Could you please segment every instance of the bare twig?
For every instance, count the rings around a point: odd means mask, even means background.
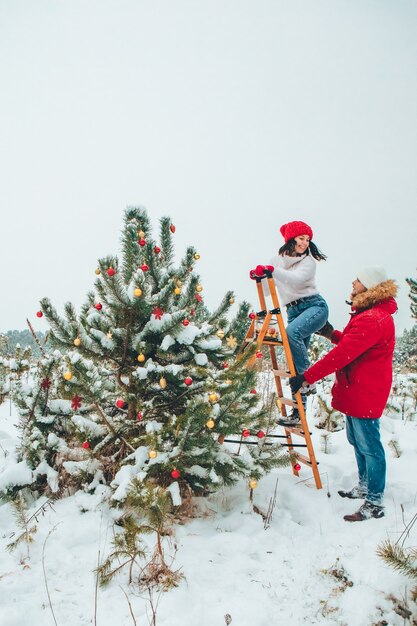
[[[34,330],[29,320],[27,318],[26,320],[28,325],[31,333],[43,357],[45,357],[46,356],[45,351],[39,340],[39,339],[34,331]]]
[[[94,613],[94,625],[97,626],[97,618],[98,598],[99,575],[100,558],[101,556],[100,548],[101,540],[101,531],[103,515],[103,512],[101,512],[99,531],[99,545],[97,559],[96,581],[95,586],[95,590]]]
[[[137,626],[137,624],[129,598],[127,594],[124,589],[120,586],[120,588],[124,594],[128,603],[129,609],[133,620],[134,626]]]
[[[45,585],[48,598],[48,602],[50,607],[53,619],[56,626],[58,625],[54,612],[51,599],[47,580],[45,564],[45,554],[46,544],[50,536],[56,529],[58,524],[50,530],[44,542],[42,552],[42,565]]]

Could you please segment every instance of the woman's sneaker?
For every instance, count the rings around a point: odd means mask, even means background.
[[[365,501],[356,513],[349,515],[344,515],[344,520],[350,522],[363,521],[369,519],[374,518],[378,519],[384,517],[384,509],[382,506],[374,504],[366,500]]]
[[[351,490],[347,491],[343,490],[339,490],[338,493],[342,498],[357,499],[364,499],[367,495],[365,491],[361,488],[358,486],[354,486]]]
[[[300,416],[298,409],[294,408],[288,416],[283,416],[279,419],[277,421],[278,424],[283,426],[292,427],[298,426],[301,425]]]

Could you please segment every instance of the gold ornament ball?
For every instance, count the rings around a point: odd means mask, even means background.
[[[138,235],[142,240],[145,236],[145,232],[142,230],[141,229],[138,233]]]
[[[232,384],[233,381],[230,379],[226,379],[225,382],[225,384],[229,385]]]
[[[213,392],[209,394],[209,402],[213,404],[217,402],[219,398],[217,393]]]
[[[165,389],[167,385],[167,382],[165,378],[163,377],[161,377],[159,381],[159,384],[162,389]]]
[[[220,337],[218,338],[223,339],[225,335],[225,332],[221,329],[219,329],[216,333],[217,337]]]
[[[68,381],[72,379],[73,376],[71,372],[70,371],[66,371],[63,375],[64,379]]]
[[[201,292],[203,289],[202,285],[197,285],[196,287],[196,291],[199,292]]]
[[[78,336],[77,338],[75,338],[73,343],[74,343],[75,346],[80,346],[81,342],[81,340]]]
[[[140,297],[142,294],[142,290],[139,288],[135,288],[134,291],[134,296],[136,297]]]
[[[199,260],[201,258],[200,255],[201,254],[195,253],[194,255],[194,259],[197,260]]]
[[[155,450],[150,450],[148,454],[149,456],[149,458],[153,459],[157,457],[157,451]]]
[[[257,487],[257,483],[258,484],[256,479],[251,479],[249,482],[249,486],[251,489],[255,489]]]
[[[206,422],[206,424],[207,428],[211,429],[214,428],[215,424],[214,420],[210,419]]]
[[[100,275],[101,273],[101,271],[98,267],[95,271],[96,276],[97,275]]]
[[[174,290],[174,294],[176,295],[180,295],[181,293],[181,289],[180,287],[176,287]]]
[[[138,362],[144,362],[145,360],[145,355],[142,353],[140,353],[137,358]]]
[[[229,300],[229,304],[232,304],[230,305],[234,304],[235,300],[232,296]]]

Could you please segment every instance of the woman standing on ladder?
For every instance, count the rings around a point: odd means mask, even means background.
[[[313,232],[310,226],[301,221],[293,221],[280,227],[280,231],[284,238],[285,242],[271,262],[274,267],[273,276],[280,298],[280,305],[286,306],[288,324],[286,330],[297,375],[303,373],[310,365],[308,350],[311,334],[324,328],[328,318],[328,307],[326,302],[319,293],[315,282],[316,266],[316,261],[326,260],[326,256],[322,254],[313,242]],[[294,426],[300,422],[299,410],[295,407],[289,416],[281,418],[278,423],[285,426]],[[302,397],[315,392],[314,386],[303,387]],[[307,402],[303,397],[303,406]]]

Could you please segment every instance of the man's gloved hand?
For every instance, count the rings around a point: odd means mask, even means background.
[[[327,321],[325,325],[317,331],[314,333],[316,334],[324,337],[330,339],[334,331],[334,327]]]
[[[297,393],[301,388],[302,387],[304,382],[306,382],[303,374],[299,374],[289,378],[289,383],[293,394]]]

